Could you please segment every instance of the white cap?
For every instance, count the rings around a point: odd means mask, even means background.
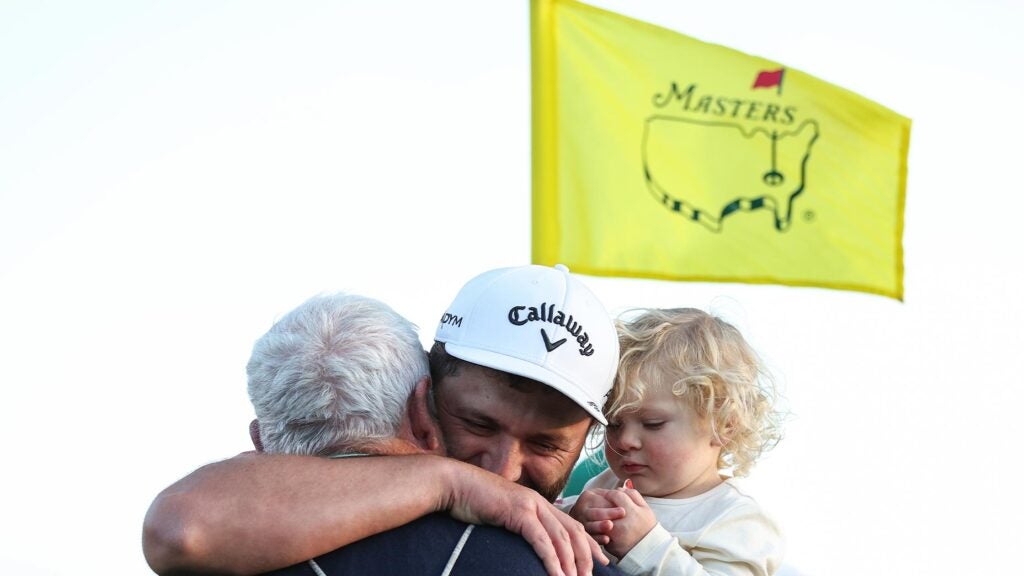
[[[602,407],[612,386],[619,358],[618,338],[613,321],[597,297],[562,265],[552,267],[529,265],[488,271],[472,279],[463,287],[442,317],[435,336],[450,355],[465,361],[532,379],[554,388],[572,400],[603,424],[607,423],[602,413]]]

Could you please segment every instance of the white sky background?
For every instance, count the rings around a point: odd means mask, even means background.
[[[277,317],[315,293],[343,289],[383,299],[422,327],[426,343],[441,312],[464,281],[482,270],[529,261],[530,114],[528,2],[62,2],[3,0],[0,9],[0,433],[6,441],[0,484],[0,563],[9,574],[146,574],[140,540],[142,517],[156,492],[201,464],[249,449],[244,367],[252,344]],[[867,0],[841,4],[798,0],[713,2],[594,0],[599,5],[699,38],[770,58],[860,93],[912,118],[905,240],[906,303],[847,291],[593,278],[588,281],[613,313],[632,306],[697,306],[720,313],[743,329],[774,370],[793,416],[782,444],[756,468],[748,485],[782,524],[790,541],[789,567],[806,575],[1012,573],[1020,568],[1010,559],[1024,544],[1019,524],[1024,502],[1018,490],[1022,344],[1021,185],[1022,4],[1008,0],[921,2]]]

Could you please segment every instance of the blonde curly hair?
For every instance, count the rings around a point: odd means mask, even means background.
[[[613,389],[605,406],[605,413],[610,420],[621,413],[638,410],[647,391],[669,389],[676,397],[690,406],[722,446],[718,464],[719,470],[729,470],[735,476],[746,476],[758,458],[781,439],[780,416],[774,409],[775,395],[774,383],[757,355],[735,327],[719,318],[697,309],[635,309],[630,320],[617,320],[620,344],[620,361]]]

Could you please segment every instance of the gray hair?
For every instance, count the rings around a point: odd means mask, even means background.
[[[358,295],[336,294],[313,297],[282,318],[255,344],[247,367],[249,395],[259,422],[261,441],[266,452],[322,455],[396,437],[405,413],[407,401],[419,380],[429,375],[427,357],[417,336],[416,326],[379,301]]]

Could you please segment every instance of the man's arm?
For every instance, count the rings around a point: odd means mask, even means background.
[[[158,574],[195,573],[253,574],[287,566],[327,552],[370,535],[394,528],[433,511],[449,511],[460,520],[501,526],[522,535],[533,546],[551,575],[588,573],[592,565],[591,553],[600,551],[580,525],[545,501],[539,494],[470,465],[437,456],[419,455],[330,460],[312,457],[248,453],[201,468],[161,492],[151,505],[144,522],[143,547],[147,561]]]

